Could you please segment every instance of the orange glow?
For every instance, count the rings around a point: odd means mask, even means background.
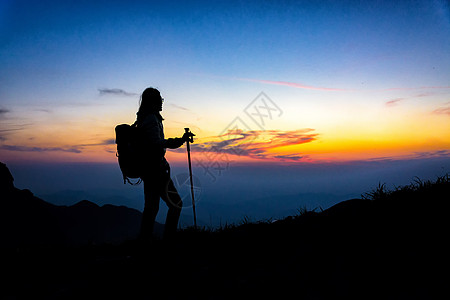
[[[190,126],[197,134],[192,150],[193,162],[211,160],[219,154],[234,162],[271,161],[309,162],[320,161],[342,161],[378,159],[383,157],[398,158],[413,158],[419,156],[421,152],[430,152],[450,149],[450,131],[447,114],[408,112],[403,115],[395,114],[390,109],[381,113],[370,113],[370,119],[365,121],[362,116],[342,120],[318,119],[315,130],[307,128],[288,130],[261,130],[228,132],[219,136],[205,136],[207,131],[202,132],[199,125],[195,129],[189,123],[179,122],[175,123],[165,122],[165,137],[174,137],[183,135],[183,126]],[[89,122],[85,119],[68,121],[64,120],[44,120],[33,127],[7,136],[0,149],[0,156],[3,161],[84,162],[117,163],[114,129],[119,120],[126,119],[114,114],[103,120]],[[170,163],[185,163],[187,158],[185,151],[175,152],[168,150],[166,156]],[[212,123],[208,128],[208,133],[215,130]],[[134,117],[132,113],[127,112],[127,116]]]

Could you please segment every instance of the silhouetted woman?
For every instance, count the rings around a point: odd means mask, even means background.
[[[163,199],[169,208],[166,219],[164,233],[165,238],[170,237],[176,232],[182,207],[182,201],[170,177],[170,167],[165,157],[166,148],[174,149],[180,147],[189,138],[186,134],[181,138],[174,138],[164,139],[163,125],[162,123],[163,119],[161,115],[163,100],[158,90],[153,88],[146,88],[142,94],[139,108],[135,125],[142,130],[145,141],[143,141],[145,149],[145,171],[143,175],[145,202],[142,220],[140,236],[142,240],[147,241],[151,240],[155,221],[159,208],[160,197]]]

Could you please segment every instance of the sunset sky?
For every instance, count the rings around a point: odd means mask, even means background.
[[[450,147],[450,21],[448,1],[256,1],[2,1],[0,5],[0,125],[1,161],[115,162],[114,125],[134,122],[140,94],[148,85],[158,88],[165,99],[164,110],[166,136],[180,136],[185,126],[197,134],[197,150],[234,154],[229,150],[238,147],[248,149],[232,159],[240,161],[331,161],[391,158],[397,159],[430,156],[448,156]],[[257,98],[262,91],[276,107],[270,117],[266,113],[264,127],[252,121],[249,105],[262,106]],[[186,157],[175,152],[167,155],[174,163]],[[234,129],[233,140],[223,144],[228,129]],[[231,124],[237,118],[241,125]]]

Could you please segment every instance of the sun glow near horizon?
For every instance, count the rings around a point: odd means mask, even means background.
[[[224,153],[239,162],[263,161],[296,162],[344,161],[374,159],[382,157],[409,158],[420,157],[420,153],[429,153],[448,150],[450,146],[450,131],[448,113],[438,113],[429,106],[421,109],[417,107],[403,109],[392,107],[385,103],[350,109],[344,108],[338,110],[332,102],[328,108],[298,104],[294,101],[279,100],[284,106],[284,114],[278,121],[268,122],[266,129],[249,128],[233,134],[226,131],[227,121],[233,118],[232,112],[226,113],[219,108],[215,111],[198,111],[194,114],[186,108],[171,104],[170,98],[164,113],[166,137],[182,136],[184,127],[189,127],[197,134],[193,149],[193,156],[197,150],[203,160],[215,155],[203,155],[208,152],[219,154]],[[62,113],[42,112],[39,119],[35,118],[33,126],[24,125],[20,130],[10,132],[6,135],[1,149],[2,159],[13,161],[107,162],[115,162],[114,126],[120,123],[133,123],[135,115],[133,108],[120,105],[99,112],[103,106],[80,117],[71,116],[72,111],[67,110]],[[175,162],[183,162],[186,158],[178,152],[169,150],[166,157]],[[310,128],[297,128],[297,124],[302,125],[311,124]],[[14,122],[12,118],[3,118],[3,121]],[[203,115],[207,117],[194,117]]]

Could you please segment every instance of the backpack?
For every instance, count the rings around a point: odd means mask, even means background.
[[[115,127],[117,150],[116,155],[118,159],[119,166],[123,176],[124,184],[127,182],[132,185],[136,185],[141,183],[141,177],[143,174],[143,162],[144,160],[142,142],[143,141],[142,137],[141,130],[134,125],[120,124]],[[138,182],[132,183],[129,178],[139,178]]]

